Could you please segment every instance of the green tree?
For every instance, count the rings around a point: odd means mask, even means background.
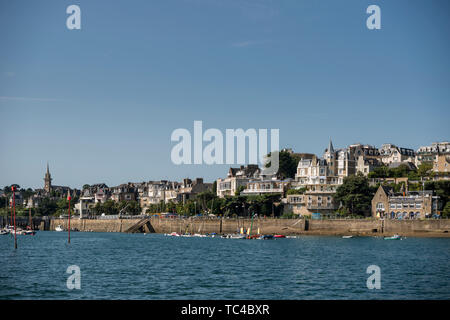
[[[442,213],[442,217],[446,218],[450,218],[450,201],[447,201],[443,209]]]
[[[245,190],[247,188],[244,186],[239,186],[235,192],[235,196],[239,196],[241,193],[241,192]]]
[[[287,190],[286,194],[289,195],[302,194],[306,191],[306,187],[301,187],[303,188],[295,189],[291,189]]]
[[[197,201],[201,206],[202,211],[206,211],[209,208],[208,205],[212,200],[217,198],[216,194],[211,191],[206,191],[198,194],[197,193],[196,199]]]
[[[367,215],[370,211],[371,201],[373,197],[372,189],[369,186],[368,180],[363,174],[359,173],[357,175],[344,178],[343,184],[338,187],[336,191],[335,198],[336,201],[341,202],[343,207],[345,211],[353,215]]]
[[[444,217],[444,210],[445,212],[446,217],[448,217],[448,206],[450,202],[450,181],[448,180],[439,180],[437,181],[429,181],[425,183],[425,190],[433,190],[438,197],[439,195],[440,199],[438,200],[442,201],[443,209],[442,213]],[[446,210],[447,207],[447,212]]]
[[[433,164],[430,162],[425,162],[421,164],[420,164],[417,170],[417,174],[421,177],[426,177],[430,175],[432,171],[433,167]]]
[[[389,177],[396,178],[405,177],[409,176],[408,175],[412,170],[405,164],[400,164],[398,167],[394,168],[389,168],[388,171]]]
[[[382,164],[381,166],[374,168],[374,170],[368,174],[368,178],[387,178],[389,175],[389,170],[387,166],[383,165]]]
[[[37,214],[43,216],[47,216],[56,214],[58,209],[57,201],[49,198],[43,198],[40,203],[39,206],[36,211]]]
[[[291,178],[295,178],[295,176],[297,169],[298,163],[300,159],[299,157],[287,151],[282,151],[280,152],[279,153],[279,165],[278,174],[281,179]],[[269,167],[270,167],[271,163],[270,161],[264,166]]]

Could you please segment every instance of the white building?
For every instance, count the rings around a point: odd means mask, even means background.
[[[217,196],[222,198],[226,196],[234,196],[236,192],[241,186],[246,187],[250,180],[254,180],[260,178],[261,171],[257,165],[250,165],[246,166],[242,166],[239,168],[230,168],[227,177],[223,179],[219,178],[217,181]]]

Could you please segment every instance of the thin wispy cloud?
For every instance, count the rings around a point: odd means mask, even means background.
[[[279,3],[273,0],[184,0],[184,1],[192,3],[199,5],[204,5],[235,9],[245,16],[253,20],[267,20],[279,15]]]
[[[53,98],[46,98],[28,97],[20,97],[4,96],[0,96],[0,100],[19,101],[39,102],[61,101],[63,101],[64,100]]]
[[[247,40],[249,41],[236,42],[231,45],[233,47],[246,47],[253,46],[261,44],[268,42],[269,41],[263,40]]]

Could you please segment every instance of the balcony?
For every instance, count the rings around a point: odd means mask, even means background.
[[[326,209],[328,210],[332,210],[337,209],[332,204],[322,205],[312,204],[308,204],[307,207],[308,210],[322,210]]]
[[[242,191],[242,194],[248,194],[272,194],[283,193],[283,188],[270,188],[266,189],[246,189]]]

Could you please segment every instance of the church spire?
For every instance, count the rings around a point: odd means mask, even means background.
[[[44,185],[44,190],[49,193],[51,192],[51,183],[52,179],[49,170],[49,165],[47,161],[47,170],[44,179],[45,184]]]
[[[333,153],[334,151],[334,150],[331,138],[330,139],[328,149],[327,151],[330,153]]]

